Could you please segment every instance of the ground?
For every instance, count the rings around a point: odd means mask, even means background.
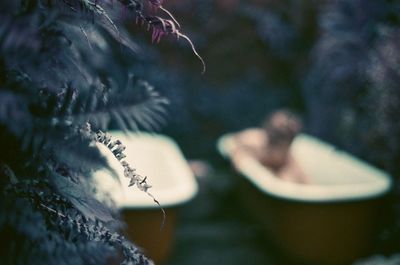
[[[175,245],[171,258],[167,265],[240,265],[295,265],[295,262],[289,261],[278,251],[274,247],[263,234],[261,229],[246,212],[236,195],[238,182],[238,177],[226,163],[215,168],[213,172],[199,179],[199,194],[190,202],[183,207],[180,213],[179,223]]]

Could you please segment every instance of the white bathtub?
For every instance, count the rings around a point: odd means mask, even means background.
[[[245,190],[241,194],[249,210],[263,223],[268,234],[284,252],[293,258],[311,264],[332,264],[339,265],[348,264],[367,253],[372,243],[376,217],[382,197],[391,189],[391,181],[389,176],[384,172],[373,167],[350,155],[336,149],[332,146],[308,135],[300,134],[294,141],[290,151],[301,167],[311,180],[311,184],[299,184],[280,179],[254,159],[248,158],[238,170],[248,183],[240,186]],[[218,150],[225,157],[229,159],[234,142],[233,134],[227,134],[218,140]]]
[[[111,178],[108,171],[97,172],[95,177],[100,187],[111,195],[122,213],[123,219],[127,224],[126,233],[139,247],[143,248],[146,254],[157,263],[165,261],[172,248],[174,238],[177,214],[179,207],[190,200],[196,195],[198,188],[195,178],[177,144],[170,138],[160,135],[142,133],[126,135],[120,132],[110,132],[114,140],[119,139],[126,147],[124,160],[142,176],[147,176],[147,183],[153,187],[148,190],[159,202],[166,212],[166,218],[164,227],[160,229],[163,222],[163,214],[158,205],[145,193],[139,190],[136,186],[128,187],[129,179],[123,176],[123,168],[106,147],[101,148],[113,169],[118,173],[120,184]]]

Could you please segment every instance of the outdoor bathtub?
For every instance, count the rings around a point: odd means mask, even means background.
[[[148,190],[160,203],[166,213],[165,225],[161,227],[163,223],[163,215],[160,207],[145,193],[139,190],[136,186],[128,187],[129,179],[123,176],[123,168],[113,156],[111,152],[105,148],[101,148],[112,167],[118,174],[121,184],[114,181],[108,172],[104,171],[96,173],[96,180],[102,189],[110,193],[117,205],[121,210],[123,218],[127,225],[125,232],[128,237],[137,245],[157,264],[161,263],[166,260],[172,248],[175,234],[177,213],[180,207],[196,195],[198,187],[195,178],[177,144],[171,139],[165,136],[144,133],[136,134],[132,133],[128,135],[118,132],[110,132],[114,140],[118,139],[127,147],[124,152],[126,156],[125,160],[143,176],[147,176],[147,183],[153,187]]]
[[[283,253],[296,260],[310,264],[337,265],[349,264],[356,259],[365,256],[372,244],[379,207],[383,196],[390,190],[391,182],[388,175],[348,154],[338,150],[333,146],[305,134],[300,134],[294,141],[290,151],[304,171],[311,178],[312,184],[298,184],[280,179],[254,159],[250,158],[238,169],[244,180],[240,194],[247,208],[265,228],[267,234]],[[218,140],[218,150],[225,157],[229,159],[234,139],[232,134],[227,134]]]

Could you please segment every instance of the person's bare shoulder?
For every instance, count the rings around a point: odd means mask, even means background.
[[[266,139],[266,136],[264,130],[260,128],[250,128],[236,133],[235,137],[238,144],[243,146],[255,148],[260,148],[264,143]]]
[[[264,143],[264,133],[262,129],[258,128],[251,128],[235,133],[234,135],[231,147],[231,157],[234,167],[240,169],[243,165],[249,159],[255,159],[259,160],[261,151],[262,151],[262,147]]]

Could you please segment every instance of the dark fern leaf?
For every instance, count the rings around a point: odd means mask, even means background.
[[[31,58],[39,49],[42,43],[37,29],[40,24],[40,17],[38,13],[34,12],[26,12],[23,16],[15,17],[15,14],[22,13],[20,7],[23,1],[19,0],[13,1],[3,1],[0,5],[1,11],[0,12],[1,16],[0,31],[0,53],[7,56],[2,57],[3,60],[9,63],[14,60]]]
[[[101,28],[117,41],[136,53],[139,49],[136,43],[129,38],[127,33],[124,28],[117,25],[121,23],[122,18],[121,13],[125,11],[124,19],[127,19],[128,9],[118,1],[109,1],[105,0],[101,1],[79,0],[51,0],[45,5],[51,10],[57,10],[61,15],[62,20],[67,24],[80,20],[81,24],[76,26],[80,28],[82,37],[89,39],[84,28],[87,26],[93,27],[95,25],[99,28]],[[129,18],[134,21],[133,17]]]
[[[138,248],[116,233],[114,208],[110,206],[105,195],[95,188],[92,175],[95,170],[107,168],[107,162],[98,149],[88,128],[106,128],[113,124],[124,130],[156,129],[164,122],[166,99],[161,96],[147,83],[137,78],[125,74],[126,65],[121,62],[133,57],[131,53],[123,60],[118,59],[117,52],[125,51],[125,46],[136,52],[137,47],[132,38],[127,38],[125,22],[139,20],[149,24],[157,41],[163,34],[163,23],[168,26],[169,33],[184,37],[178,30],[176,20],[161,6],[161,2],[144,0],[119,1],[103,0],[17,0],[0,2],[0,143],[2,150],[0,157],[0,240],[8,245],[0,250],[0,265],[19,264],[41,265],[45,264],[78,265],[106,264],[108,258],[119,248],[125,257],[124,264],[153,264],[138,252]],[[144,8],[146,2],[173,20],[151,18]],[[142,178],[136,177],[137,185],[145,192],[149,187]],[[121,159],[121,146],[112,152]]]
[[[21,139],[21,150],[30,150],[37,153],[45,147],[49,150],[56,150],[61,147],[66,152],[59,152],[64,155],[63,160],[74,162],[74,156],[81,154],[82,160],[78,163],[71,163],[76,168],[84,168],[85,164],[95,169],[106,164],[94,155],[96,150],[89,150],[85,156],[84,148],[89,148],[89,142],[79,142],[79,135],[75,140],[63,138],[66,132],[76,133],[89,122],[95,128],[106,129],[111,123],[123,130],[157,130],[165,121],[165,107],[169,102],[161,96],[146,82],[130,75],[127,80],[127,86],[121,89],[113,82],[107,82],[114,87],[108,88],[99,81],[92,85],[87,93],[78,91],[70,85],[66,85],[61,91],[56,94],[46,91],[36,102],[32,102],[29,107],[33,112],[25,118],[30,123],[22,123],[23,119],[17,117],[21,124],[17,124],[18,134]],[[13,104],[9,106],[5,104],[0,109],[0,118],[5,121],[19,113],[26,114],[27,111],[17,111],[24,104]],[[69,141],[69,146],[63,147],[64,141]],[[7,100],[6,95],[2,99]],[[16,123],[12,122],[10,126]]]
[[[136,99],[132,98],[124,102],[122,98],[111,99],[109,103],[115,105],[120,100],[123,105],[114,109],[113,114],[115,121],[119,128],[127,130],[136,130],[142,128],[149,131],[158,130],[165,122],[165,107],[168,103],[168,100],[160,96],[154,89],[154,88],[144,81],[138,80],[135,84],[134,90],[141,89],[143,94],[141,99]],[[128,105],[129,100],[138,100],[138,103],[133,105]],[[131,75],[130,79],[134,79]]]
[[[82,231],[82,224],[90,222],[72,208],[68,201],[64,199],[59,195],[50,190],[48,186],[36,182],[25,180],[25,184],[21,183],[12,187],[0,195],[0,208],[1,212],[6,212],[11,214],[0,216],[0,227],[9,229],[2,231],[1,235],[3,240],[8,238],[10,242],[15,242],[18,244],[6,244],[2,245],[0,260],[1,264],[9,265],[14,264],[25,264],[28,259],[30,265],[53,264],[79,264],[83,265],[92,264],[106,264],[105,259],[115,251],[115,247],[99,239],[101,234],[95,228],[90,231]],[[43,205],[50,205],[54,211],[61,211],[66,212],[75,218],[68,223],[62,223],[58,220],[51,218]],[[99,240],[93,241],[88,241],[93,238],[97,238]],[[5,200],[5,196],[12,199]],[[94,221],[92,227],[96,227]],[[90,256],[96,253],[95,257]]]
[[[139,130],[137,129],[154,130],[159,129],[161,125],[165,122],[165,107],[168,103],[167,99],[161,96],[155,91],[153,87],[143,80],[137,79],[131,74],[127,81],[128,86],[120,90],[115,83],[108,82],[112,87],[107,88],[104,84],[98,81],[93,85],[88,94],[83,94],[79,95],[75,94],[72,88],[67,88],[63,94],[64,96],[60,99],[62,103],[56,105],[54,112],[56,119],[61,123],[66,120],[70,120],[77,124],[85,124],[88,122],[95,128],[106,129],[109,124],[113,123],[123,130]]]
[[[83,216],[93,221],[98,220],[105,222],[115,221],[109,208],[88,193],[88,188],[83,184],[86,182],[75,182],[71,180],[68,176],[63,176],[59,174],[55,169],[51,171],[52,176],[51,180],[54,185],[57,192],[66,198],[74,205],[77,210],[81,212]]]
[[[125,258],[122,264],[146,265],[150,265],[154,264],[138,251],[137,247],[128,241],[122,236],[99,221],[94,221],[85,218],[79,214],[71,215],[67,212],[54,209],[46,205],[41,204],[42,209],[52,214],[54,219],[53,220],[55,226],[59,226],[63,231],[66,236],[70,237],[70,241],[75,241],[74,238],[79,238],[79,241],[100,242],[103,244],[111,246],[116,249],[120,249]],[[72,233],[72,239],[71,236],[71,231]]]
[[[65,145],[65,137],[61,138],[60,137],[56,138],[48,137],[46,144],[47,149],[51,151],[54,156],[59,163],[64,163],[68,165],[72,171],[79,172],[85,175],[90,175],[91,172],[98,170],[103,169],[107,170],[110,175],[116,179],[118,179],[117,174],[113,168],[109,166],[107,160],[89,138],[85,137],[82,132],[75,132],[75,136],[68,139],[68,145]],[[62,152],[57,151],[62,149]]]
[[[9,91],[5,90],[2,91],[0,87],[0,124],[5,124],[10,131],[17,133],[20,129],[19,123],[30,123],[29,117],[28,110],[23,97]],[[18,120],[18,123],[14,122]]]

